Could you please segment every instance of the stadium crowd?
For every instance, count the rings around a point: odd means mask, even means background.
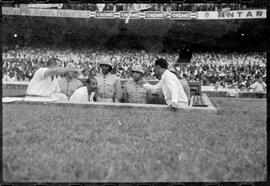
[[[188,64],[184,67],[180,67],[179,63],[177,63],[179,56],[177,53],[172,54],[166,53],[151,53],[143,51],[133,51],[129,50],[123,51],[119,50],[111,51],[92,49],[82,49],[78,50],[66,49],[28,48],[24,47],[19,49],[6,51],[2,53],[3,64],[2,67],[3,81],[30,81],[30,80],[37,69],[46,65],[46,61],[52,57],[60,58],[63,68],[69,63],[74,63],[76,67],[82,70],[82,72],[79,77],[82,78],[87,78],[90,74],[94,76],[100,73],[99,63],[105,58],[110,58],[113,65],[112,73],[122,79],[126,79],[130,78],[131,70],[133,66],[141,65],[144,71],[144,79],[149,80],[156,79],[154,75],[154,69],[152,63],[157,59],[161,57],[167,60],[170,66],[174,68],[178,76],[183,76],[189,81],[201,81],[203,86],[213,85],[219,82],[223,86],[237,86],[240,88],[244,88],[248,87],[254,82],[258,75],[263,77],[263,79],[266,83],[266,54],[262,53],[216,53],[212,52],[202,53],[193,53],[190,64]]]

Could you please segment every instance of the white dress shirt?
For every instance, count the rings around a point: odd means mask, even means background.
[[[50,96],[55,93],[59,93],[60,91],[59,84],[58,86],[58,81],[55,77],[52,81],[52,76],[44,77],[44,73],[49,69],[47,68],[39,68],[35,73],[33,77],[30,81],[27,88],[26,94],[31,95],[47,97]]]
[[[165,100],[168,105],[171,105],[172,102],[174,102],[178,104],[183,104],[183,103],[187,105],[188,104],[188,100],[187,96],[179,79],[173,73],[168,70],[166,70],[163,74],[160,81],[155,85],[145,84],[144,83],[143,87],[152,91],[153,92],[157,92],[162,90]]]
[[[255,90],[253,91],[255,92],[264,92],[266,87],[266,84],[264,82],[260,83],[258,82],[253,83],[250,87]]]

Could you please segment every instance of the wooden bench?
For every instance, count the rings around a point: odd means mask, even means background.
[[[193,107],[208,107],[207,103],[205,102],[204,97],[203,95],[193,95],[192,97],[191,95],[191,100],[190,105]]]

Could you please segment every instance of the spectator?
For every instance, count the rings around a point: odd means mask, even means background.
[[[96,77],[98,84],[99,93],[99,97],[98,101],[103,102],[120,102],[120,101],[122,97],[122,92],[120,80],[118,77],[112,74],[111,73],[111,72],[113,68],[112,63],[111,63],[109,58],[104,58],[100,63],[101,70],[102,70],[100,75],[97,75]]]
[[[2,71],[6,73],[6,77],[13,81],[29,81],[37,69],[44,67],[44,61],[46,61],[52,57],[58,57],[61,61],[61,66],[64,67],[69,62],[77,63],[76,66],[81,69],[83,73],[79,78],[87,78],[91,72],[92,75],[99,74],[100,70],[98,63],[99,59],[110,58],[114,66],[113,73],[123,79],[127,79],[130,78],[131,72],[131,68],[136,65],[141,65],[145,73],[144,76],[145,80],[155,79],[152,62],[156,60],[157,57],[163,57],[171,64],[175,63],[178,55],[177,53],[171,54],[152,52],[125,50],[116,50],[112,51],[92,49],[87,49],[73,50],[68,48],[66,49],[54,49],[25,47],[15,50],[8,50],[2,53],[3,62]],[[247,81],[247,87],[251,85],[251,82],[247,79],[258,74],[262,74],[265,82],[266,76],[266,54],[260,53],[230,53],[220,52],[218,53],[208,52],[198,53],[193,53],[190,64],[185,67],[181,75],[185,74],[187,80],[200,80],[204,86],[214,85],[219,80],[224,87],[226,83],[229,86],[238,81],[240,74],[244,75],[244,81]]]
[[[97,79],[91,76],[87,79],[86,83],[87,85],[80,88],[75,91],[70,98],[70,101],[75,102],[93,102],[97,101],[98,96]]]
[[[155,61],[155,72],[160,80],[156,85],[145,84],[142,86],[153,91],[160,90],[162,90],[166,103],[172,107],[173,108],[184,107],[188,106],[188,99],[185,93],[182,85],[177,77],[166,68],[168,68],[168,64],[166,60],[161,58]]]
[[[61,93],[65,94],[67,96],[68,100],[72,94],[73,94],[75,90],[83,86],[82,82],[77,79],[76,76],[75,72],[67,72],[64,76],[64,77],[58,80],[58,82],[60,89]],[[76,68],[74,64],[70,63],[67,66],[67,68],[71,68],[75,69]]]
[[[262,75],[257,75],[256,80],[256,82],[252,84],[249,88],[249,89],[253,89],[253,92],[262,92],[266,91],[266,85],[264,81],[263,83]]]
[[[139,82],[142,80],[144,72],[140,66],[136,66],[132,68],[132,79],[129,80],[124,86],[124,101],[127,103],[147,103],[148,98],[149,96],[149,92],[144,88],[140,86],[139,87]]]
[[[55,98],[61,100],[67,100],[66,96],[64,94],[60,93],[60,89],[58,85],[57,81],[54,77],[59,74],[63,74],[69,72],[74,72],[78,70],[74,68],[69,68],[57,67],[61,64],[60,63],[59,59],[55,58],[50,58],[47,63],[47,66],[44,68],[39,68],[35,73],[33,77],[29,83],[26,92],[27,96],[34,97],[48,97]]]

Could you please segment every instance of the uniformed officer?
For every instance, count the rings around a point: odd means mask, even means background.
[[[105,58],[99,63],[101,70],[101,74],[97,75],[96,77],[98,84],[99,97],[98,97],[97,101],[100,102],[114,102],[119,103],[122,97],[122,92],[120,78],[112,74],[111,75],[112,68],[112,64],[109,58]]]
[[[132,79],[129,80],[124,86],[124,101],[127,103],[147,103],[148,98],[149,96],[149,92],[144,88],[139,85],[139,82],[142,80],[144,72],[141,66],[134,66],[136,67],[132,67]]]
[[[66,76],[58,80],[58,82],[61,92],[62,93],[66,95],[68,99],[69,99],[72,94],[79,88],[83,86],[82,82],[76,78],[76,74],[73,72],[69,72],[64,75]],[[75,68],[75,65],[73,63],[69,63],[68,65],[67,63],[67,68]]]

